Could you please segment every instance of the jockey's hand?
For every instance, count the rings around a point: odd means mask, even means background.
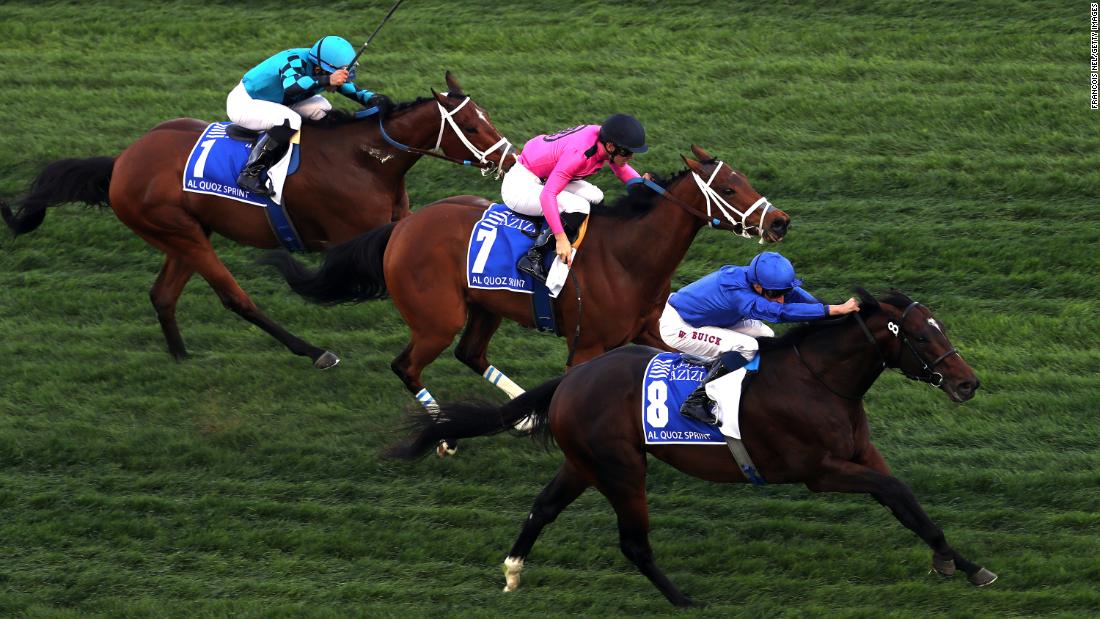
[[[647,172],[648,173],[642,174],[642,178],[648,181],[652,181],[653,179],[651,174]]]
[[[329,75],[329,85],[333,87],[338,87],[349,81],[349,72],[345,69],[340,69]]]
[[[555,235],[555,252],[562,262],[567,265],[571,265],[571,245],[566,234],[563,232]]]
[[[849,298],[843,305],[829,305],[829,316],[838,315],[845,315],[859,311],[859,303],[857,299],[853,298]]]

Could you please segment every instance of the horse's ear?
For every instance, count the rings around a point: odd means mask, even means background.
[[[436,92],[432,87],[431,91],[434,97],[439,103],[443,104],[447,104],[446,95]]]
[[[692,170],[698,174],[703,174],[702,167],[699,162],[693,159],[688,158],[683,155],[680,155],[685,164]]]
[[[880,307],[877,299],[870,294],[866,289],[857,286],[852,290],[859,296],[861,304],[861,308],[870,308],[877,309]]]
[[[449,94],[454,95],[462,95],[464,94],[461,86],[457,80],[450,71],[446,71],[445,76],[445,81],[449,89]]]
[[[692,143],[691,148],[692,152],[694,153],[698,160],[703,161],[710,161],[714,159],[712,156],[700,147]]]

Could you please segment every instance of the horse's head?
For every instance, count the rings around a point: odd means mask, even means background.
[[[732,231],[746,237],[760,236],[761,242],[778,242],[785,236],[790,222],[789,216],[772,205],[752,187],[745,175],[713,157],[695,144],[690,147],[698,160],[681,156],[691,173],[698,190],[692,202],[702,204],[703,216],[711,227]]]
[[[867,324],[875,332],[886,366],[897,368],[908,378],[928,383],[943,390],[954,402],[963,402],[972,398],[980,383],[973,370],[959,354],[947,337],[943,326],[927,307],[896,291],[878,300],[862,289],[857,289],[862,301],[861,313],[867,315]]]
[[[439,106],[442,119],[437,145],[445,155],[453,159],[469,159],[471,155],[481,164],[484,173],[495,171],[498,178],[517,161],[516,149],[496,128],[491,121],[487,112],[462,91],[462,87],[449,71],[444,76],[450,92],[443,94],[432,91]]]

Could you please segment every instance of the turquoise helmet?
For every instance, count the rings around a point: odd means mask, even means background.
[[[788,259],[776,252],[763,252],[755,257],[748,266],[748,277],[751,283],[755,283],[767,290],[785,290],[800,286],[802,282],[796,278],[794,267]]]
[[[351,69],[350,65],[356,55],[356,50],[347,40],[338,36],[326,36],[319,40],[310,50],[308,54],[308,60],[313,64],[320,67],[327,73],[332,73],[340,69]]]

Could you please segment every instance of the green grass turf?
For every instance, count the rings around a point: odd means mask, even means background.
[[[855,283],[879,292],[895,285],[933,308],[984,383],[976,398],[963,406],[890,373],[866,397],[875,443],[961,552],[1002,575],[988,590],[928,576],[929,551],[868,497],[812,495],[802,487],[747,488],[707,484],[654,462],[649,483],[655,557],[675,583],[708,606],[688,616],[1088,616],[1100,613],[1100,431],[1096,422],[1100,345],[1095,326],[1100,272],[1100,143],[1088,105],[1088,4],[1081,2],[795,2],[496,3],[407,1],[374,42],[359,83],[402,101],[429,94],[451,69],[512,141],[628,110],[646,123],[652,148],[635,167],[670,174],[695,142],[736,167],[795,221],[783,249],[819,296],[840,301]],[[676,612],[618,551],[614,516],[603,497],[589,491],[546,529],[530,557],[520,591],[505,596],[499,567],[535,495],[552,476],[562,457],[510,436],[466,442],[458,459],[403,464],[378,457],[414,403],[387,366],[406,342],[406,329],[389,302],[323,309],[304,303],[253,261],[260,252],[215,238],[219,255],[268,314],[292,331],[343,356],[341,367],[323,374],[223,308],[202,280],[191,281],[179,305],[180,326],[194,358],[180,365],[169,359],[147,295],[162,258],[106,212],[71,205],[51,211],[41,229],[0,247],[0,614],[36,617],[119,616],[243,617],[664,615]],[[181,116],[221,119],[226,95],[244,71],[271,53],[336,32],[357,43],[373,30],[389,3],[260,4],[6,3],[0,6],[5,82],[0,92],[0,196],[13,197],[52,159],[116,154],[158,121]],[[565,358],[565,343],[505,324],[492,343],[491,359],[519,383],[529,387],[557,374]],[[469,170],[426,159],[407,178],[413,205],[462,192],[498,197],[497,185]],[[722,233],[702,232],[673,280],[676,288],[725,263],[746,262],[760,246]],[[502,396],[446,354],[424,373],[438,399]],[[622,190],[606,173],[596,180],[612,197]]]

